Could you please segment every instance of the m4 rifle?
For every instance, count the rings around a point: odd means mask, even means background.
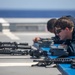
[[[33,62],[38,62],[38,63],[34,65],[30,65],[33,67],[33,66],[46,67],[51,65],[52,64],[71,64],[71,68],[75,68],[75,58],[56,58],[52,59],[48,58],[46,60],[46,58],[42,60],[41,59],[37,60],[33,60]]]
[[[23,43],[11,42],[0,42],[0,54],[13,54],[14,55],[15,54],[28,55],[28,53],[31,48],[32,47],[27,44],[29,43]]]

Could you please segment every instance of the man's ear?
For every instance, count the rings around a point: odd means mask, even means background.
[[[71,31],[72,33],[73,29],[72,27],[70,30],[67,26],[66,29],[67,31]]]
[[[67,26],[66,29],[68,32],[70,30]]]

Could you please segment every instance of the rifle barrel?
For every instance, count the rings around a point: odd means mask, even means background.
[[[75,59],[71,58],[58,58],[56,59],[43,60],[33,60],[33,62],[37,62],[44,63],[51,63],[52,62],[56,64],[62,64],[60,63],[65,64],[67,64],[65,63],[70,64],[71,62],[75,62]]]

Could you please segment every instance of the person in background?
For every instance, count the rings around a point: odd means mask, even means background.
[[[47,30],[50,32],[55,34],[54,27],[54,25],[57,20],[56,18],[51,18],[53,19],[48,20],[47,25]],[[32,40],[35,42],[36,42],[42,38],[40,37],[36,37]]]
[[[50,19],[47,23],[47,30],[52,33],[55,33],[54,25],[57,20],[56,18],[54,18]]]

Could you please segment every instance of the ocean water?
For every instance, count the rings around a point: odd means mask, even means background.
[[[53,17],[51,18],[55,17],[55,18],[67,15],[71,15],[71,16],[75,17],[75,10],[0,10],[0,17],[5,18],[49,18]]]

